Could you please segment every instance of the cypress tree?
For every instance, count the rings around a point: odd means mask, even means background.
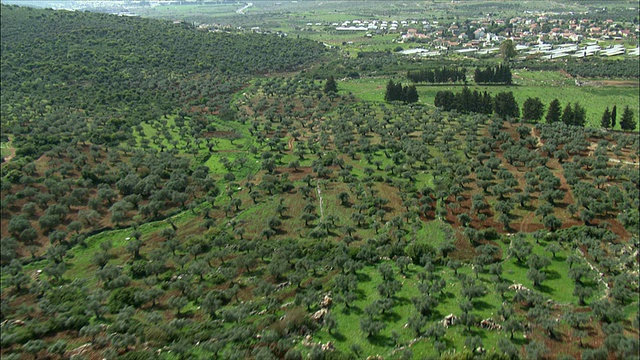
[[[621,129],[627,131],[631,131],[635,130],[636,126],[636,124],[634,120],[634,116],[633,111],[628,107],[630,106],[626,106],[624,110],[621,118],[620,125]]]
[[[484,75],[481,69],[480,68],[476,68],[474,74],[474,79],[476,83],[481,83],[485,82]]]
[[[493,100],[491,95],[486,91],[485,90],[483,94],[482,107],[482,113],[485,114],[489,115],[492,113],[493,109]]]
[[[483,112],[481,111],[482,101],[481,94],[476,90],[474,90],[472,94],[472,98],[471,107],[470,111],[478,113]]]
[[[455,103],[455,95],[450,91],[438,91],[435,96],[434,103],[435,106],[441,108],[445,111],[450,111],[454,107]]]
[[[512,75],[511,71],[510,66],[506,65],[505,67],[504,82],[509,85],[512,84]]]
[[[393,98],[393,100],[397,101],[401,101],[404,100],[404,91],[403,87],[401,83],[397,83],[395,86]]]
[[[604,128],[608,129],[611,125],[611,113],[609,109],[609,107],[607,107],[604,112],[601,119],[601,126]]]
[[[576,126],[579,126],[584,127],[584,126],[586,122],[586,109],[579,104],[577,101],[574,105],[573,110],[573,120],[572,124]]]
[[[615,128],[617,119],[617,107],[618,106],[614,105],[611,112],[611,127],[612,129]]]
[[[514,97],[512,92],[502,92],[497,94],[494,98],[494,111],[496,114],[504,119],[510,118],[515,119],[519,117],[520,113],[518,105]]]
[[[553,100],[552,100],[549,106],[546,117],[545,119],[548,124],[554,123],[560,121],[561,115],[561,108],[559,100],[557,98]]]
[[[473,97],[472,99],[472,94],[468,87],[465,86],[459,95],[458,100],[458,106],[460,111],[464,113],[468,113],[472,111],[472,107],[473,103],[472,104]]]
[[[416,87],[413,85],[411,85],[407,87],[407,89],[404,101],[405,100],[406,103],[413,103],[417,102],[419,98]]]
[[[571,103],[568,103],[564,109],[561,118],[563,123],[567,125],[573,125],[574,120],[573,111],[571,105]]]
[[[327,80],[324,87],[324,92],[325,94],[332,93],[336,93],[338,92],[337,85],[333,76],[329,76],[327,79]]]
[[[392,81],[394,80],[389,80],[388,84],[387,82],[385,97],[384,100],[388,102],[396,100],[395,99],[395,91],[396,87],[394,82]]]

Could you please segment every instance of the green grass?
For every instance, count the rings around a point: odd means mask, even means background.
[[[528,97],[538,97],[547,106],[555,98],[560,100],[562,109],[568,103],[580,103],[586,110],[588,126],[598,127],[603,113],[606,107],[612,108],[616,104],[618,111],[618,124],[625,105],[630,107],[634,114],[637,122],[640,111],[637,94],[638,86],[587,86],[577,87],[572,80],[566,78],[558,72],[542,71],[519,71],[513,73],[521,78],[514,78],[514,86],[478,86],[473,83],[469,85],[470,90],[486,91],[491,94],[507,91],[512,91],[520,107]],[[388,78],[363,78],[338,82],[339,90],[346,92],[350,92],[360,99],[367,101],[383,102]],[[448,90],[456,93],[462,90],[462,85],[417,85],[421,104],[433,105],[436,92]],[[405,79],[398,79],[405,82]]]
[[[594,86],[588,86],[578,87],[573,84],[568,84],[555,72],[533,73],[535,74],[513,82],[518,86],[470,86],[470,90],[486,91],[491,94],[506,91],[512,91],[516,100],[521,107],[525,100],[530,97],[538,97],[547,106],[555,98],[559,99],[562,109],[568,103],[580,103],[586,110],[588,126],[599,127],[600,119],[606,107],[611,109],[613,105],[617,105],[619,117],[623,108],[628,105],[637,115],[640,109],[637,99],[638,87]],[[461,86],[419,86],[418,91],[422,103],[432,104],[437,92],[443,90],[450,90],[454,92],[460,92]]]
[[[435,249],[441,243],[445,241],[445,234],[442,228],[443,226],[450,227],[450,225],[439,220],[433,220],[425,223],[416,234],[418,241],[423,241],[427,240]]]
[[[359,99],[366,101],[370,101],[379,102],[384,101],[384,98],[386,90],[386,85],[389,79],[369,78],[365,78],[361,79],[357,79],[338,82],[338,87],[341,92],[351,93]],[[426,103],[423,99],[422,103]]]
[[[565,248],[556,254],[556,258],[551,257],[551,253],[545,250],[543,241],[539,246],[529,235],[529,242],[533,245],[533,249],[532,253],[541,256],[545,256],[551,259],[551,265],[543,270],[547,275],[547,279],[543,281],[540,287],[536,289],[526,275],[528,268],[526,262],[521,264],[517,262],[516,258],[512,257],[503,261],[503,278],[510,282],[521,284],[530,289],[534,289],[539,291],[546,297],[548,297],[561,304],[567,304],[578,305],[578,298],[573,295],[575,284],[568,275],[570,267],[566,260],[569,255],[574,253],[573,250]],[[592,299],[599,299],[604,293],[604,286],[594,281],[585,284],[592,287],[594,291],[591,297],[586,299],[587,303]],[[502,250],[505,258],[510,243],[501,243]]]
[[[15,150],[11,145],[11,141],[9,137],[9,141],[5,142],[0,142],[0,157],[2,157],[3,158],[8,156],[14,152]]]
[[[405,328],[409,317],[416,312],[411,299],[419,296],[417,274],[421,268],[411,264],[406,277],[400,275],[396,266],[390,261],[395,271],[397,279],[403,283],[402,290],[394,296],[394,308],[386,314],[378,317],[385,322],[386,328],[379,335],[368,338],[360,329],[360,321],[364,316],[363,309],[374,300],[380,298],[376,287],[383,281],[376,267],[368,266],[358,273],[360,280],[358,288],[361,297],[348,309],[342,304],[334,306],[332,313],[337,319],[338,327],[329,334],[324,328],[315,335],[314,340],[323,342],[332,341],[342,352],[350,352],[351,343],[358,343],[363,349],[363,357],[379,354],[386,358],[397,358],[396,348],[393,343],[391,335],[394,330],[399,334],[399,346],[405,346],[415,338],[415,333],[409,328]],[[431,319],[423,329],[425,330],[450,313],[459,315],[461,312],[458,299],[461,286],[450,269],[438,267],[436,271],[447,282],[447,286],[439,297],[439,304]],[[478,335],[482,338],[484,347],[488,349],[495,348],[499,338],[506,335],[499,332],[481,331],[473,326],[470,334],[463,325],[457,325],[447,329],[442,341],[447,343],[448,350],[463,349],[465,339],[471,335]],[[472,312],[481,319],[493,317],[498,322],[495,313],[503,300],[491,293],[474,301],[475,308]],[[424,357],[438,354],[433,345],[433,339],[423,337],[410,347],[414,353]],[[472,277],[471,271],[468,267],[458,270]],[[480,281],[490,288],[489,280],[482,275]]]

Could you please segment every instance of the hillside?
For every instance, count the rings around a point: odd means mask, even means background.
[[[638,158],[640,147],[637,134],[554,124],[509,123],[495,115],[448,113],[429,105],[365,101],[339,87],[336,93],[313,75],[332,71],[328,64],[339,55],[318,43],[275,36],[202,32],[187,25],[145,19],[2,6],[2,127],[17,155],[1,165],[2,358],[173,359],[353,359],[379,355],[385,358],[559,358],[563,356],[626,359],[638,352]]]
[[[90,140],[94,143],[113,145],[130,139],[130,128],[140,123],[183,109],[201,106],[213,111],[230,112],[226,107],[230,96],[245,86],[249,76],[297,69],[324,56],[326,50],[321,44],[304,40],[287,39],[275,36],[237,35],[197,31],[187,24],[101,14],[63,11],[47,11],[11,6],[2,6],[2,57],[1,66],[3,131],[14,133],[19,154],[38,157],[55,145],[80,140]],[[22,134],[28,134],[28,140]]]

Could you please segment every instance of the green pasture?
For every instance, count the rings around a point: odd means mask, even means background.
[[[576,86],[573,80],[564,77],[557,72],[514,71],[514,86],[493,86],[469,84],[469,89],[494,94],[506,91],[512,91],[521,108],[525,100],[530,97],[538,97],[547,106],[555,98],[559,99],[562,109],[568,103],[580,103],[586,110],[588,126],[599,127],[601,117],[606,107],[612,108],[616,104],[618,111],[618,125],[625,105],[632,109],[637,122],[640,111],[640,104],[638,100],[638,86]],[[383,102],[388,78],[363,78],[339,81],[338,86],[341,92],[351,93],[361,100]],[[463,85],[426,85],[418,84],[417,88],[420,98],[419,103],[433,105],[436,92],[448,90],[456,93],[462,90]],[[403,77],[395,80],[406,81]]]

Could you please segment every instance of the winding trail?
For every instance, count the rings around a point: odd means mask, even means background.
[[[318,196],[320,209],[320,216],[321,214],[320,220],[322,221],[324,217],[323,200],[321,193],[320,185],[318,183],[316,187],[316,188]]]
[[[244,15],[244,10],[248,9],[248,8],[253,6],[253,3],[246,3],[248,4],[243,7],[237,10],[236,13]]]
[[[534,130],[535,128],[536,127],[532,127],[531,130],[531,136],[537,140],[536,147],[537,148],[539,148],[543,146],[544,144],[542,142],[540,137],[536,135]]]
[[[535,213],[532,211],[528,213],[522,218],[522,221],[520,225],[520,232],[528,232],[528,226],[535,216]]]

